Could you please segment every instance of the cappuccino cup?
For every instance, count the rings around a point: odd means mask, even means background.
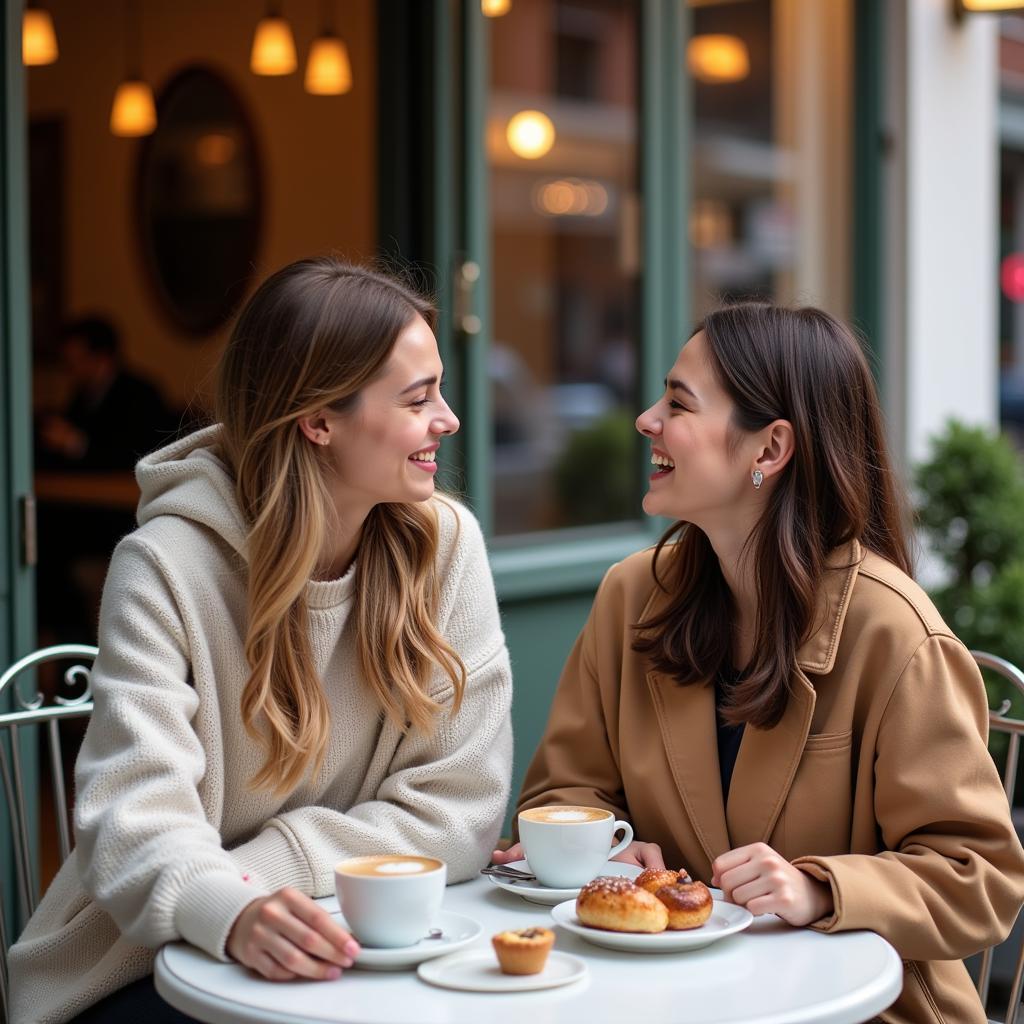
[[[426,936],[440,914],[447,874],[445,863],[439,859],[417,856],[380,855],[351,858],[335,865],[335,888],[341,910],[350,929],[359,942],[367,947],[390,948],[413,945]]]
[[[524,810],[518,816],[519,836],[531,870],[541,884],[553,888],[569,889],[583,886],[601,873],[607,861],[627,848],[633,839],[633,829],[628,822],[615,819],[612,813],[604,809],[581,806],[552,805]],[[625,833],[621,841],[612,848],[613,836],[620,830]]]

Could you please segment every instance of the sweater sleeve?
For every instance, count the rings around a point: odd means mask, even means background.
[[[169,585],[146,545],[132,535],[120,543],[112,558],[101,604],[98,654],[91,677],[95,705],[76,766],[75,832],[77,857],[86,890],[111,917],[127,938],[150,947],[183,938],[222,960],[230,927],[245,905],[266,892],[244,880],[235,860],[222,848],[220,833],[206,820],[197,787],[206,767],[205,754],[191,723],[198,707],[198,697],[189,682],[189,655],[182,623]]]
[[[1005,938],[1024,899],[1024,852],[1010,820],[1006,798],[987,746],[987,703],[983,681],[968,651],[952,637],[934,636],[924,641],[907,664],[888,702],[879,728],[875,765],[875,813],[885,851],[878,854],[798,858],[793,864],[832,887],[835,912],[812,926],[825,932],[870,928],[889,940],[904,959],[960,959]]]
[[[458,652],[466,666],[468,679],[459,711],[451,709],[452,687],[446,676],[437,675],[434,696],[444,706],[432,735],[412,730],[403,735],[389,722],[384,725],[378,750],[393,750],[384,779],[374,792],[348,809],[314,805],[290,810],[272,818],[260,832],[231,852],[240,866],[274,889],[286,880],[317,898],[334,892],[333,867],[340,858],[386,852],[436,856],[447,863],[450,883],[467,879],[487,862],[503,820],[509,793],[512,752],[510,716],[511,672],[483,538],[476,520],[460,509],[456,550],[446,570],[439,619],[445,639]]]

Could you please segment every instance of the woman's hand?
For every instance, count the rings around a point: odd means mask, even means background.
[[[713,864],[712,884],[722,889],[726,900],[745,907],[754,915],[774,913],[792,926],[803,926],[831,914],[834,909],[831,887],[793,866],[767,844],[757,843],[735,849],[717,858]]]
[[[617,862],[622,862],[635,865],[647,869],[662,870],[666,867],[659,844],[634,841],[624,850],[612,859]]]
[[[236,918],[226,944],[228,955],[272,981],[298,978],[333,980],[341,976],[341,968],[351,966],[360,946],[325,910],[299,891],[286,887],[269,896],[254,900]]]
[[[660,870],[665,867],[660,847],[656,844],[633,841],[623,852],[613,858],[614,861],[632,864],[642,867]],[[491,859],[493,863],[498,865],[507,864],[524,858],[522,843],[517,843],[503,851],[497,850],[492,852]]]
[[[491,857],[491,863],[498,865],[503,865],[524,859],[523,849],[521,843],[516,843],[505,850],[493,850]]]

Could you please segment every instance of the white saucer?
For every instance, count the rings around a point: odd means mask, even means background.
[[[552,908],[551,915],[557,924],[593,944],[616,950],[642,953],[677,952],[694,950],[706,947],[721,939],[746,929],[753,922],[753,917],[747,909],[715,899],[711,917],[699,928],[682,931],[666,931],[654,934],[617,932],[588,927],[580,923],[576,914],[575,900],[569,900]]]
[[[416,945],[393,948],[379,948],[363,947],[355,960],[354,968],[373,970],[396,970],[414,966],[424,961],[453,953],[471,943],[483,931],[480,923],[464,915],[442,911],[437,920],[437,927],[442,928],[442,936],[437,939],[422,938]],[[332,915],[338,918],[343,927],[349,929],[344,917],[338,911]]]
[[[542,885],[535,880],[523,881],[502,878],[488,874],[488,879],[498,887],[518,895],[531,902],[548,906],[552,906],[574,898],[580,893],[580,887],[570,888],[552,888]],[[635,865],[609,860],[599,875],[616,876],[635,878],[644,870]],[[519,860],[506,866],[528,871],[529,867],[527,860]]]
[[[512,992],[557,987],[583,979],[587,974],[587,965],[577,957],[557,951],[551,952],[542,972],[532,975],[506,975],[501,972],[494,951],[480,949],[467,951],[421,964],[416,972],[422,980],[438,987],[481,992]]]

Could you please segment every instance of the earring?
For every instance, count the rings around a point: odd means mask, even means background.
[[[759,490],[762,485],[764,477],[762,472],[760,469],[756,469],[752,472],[751,476],[754,488]]]
[[[329,444],[329,438],[325,437],[319,440],[319,442],[321,446],[325,446]]]

